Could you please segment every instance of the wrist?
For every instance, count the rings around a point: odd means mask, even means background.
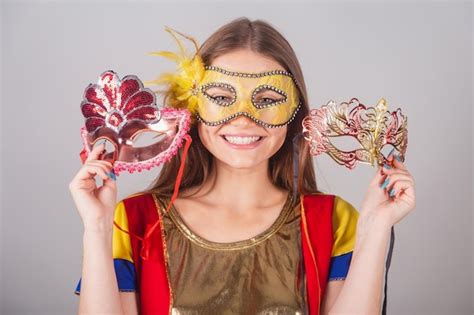
[[[385,231],[390,230],[392,226],[391,219],[388,212],[374,211],[361,211],[358,221],[358,227],[360,226],[363,230],[370,231]]]
[[[84,229],[83,238],[84,245],[85,244],[94,244],[94,246],[98,246],[100,244],[108,246],[110,245],[111,246],[113,238],[113,234],[112,230],[91,229],[87,228],[88,229]]]
[[[373,238],[380,239],[384,236],[389,235],[391,231],[392,225],[389,219],[382,214],[378,213],[367,213],[365,214],[361,214],[359,217],[356,229],[357,233],[356,239],[359,243],[368,238]]]
[[[89,229],[85,229],[84,232],[83,237],[84,255],[95,255],[99,252],[110,253],[112,252],[113,242],[113,235],[112,231]]]
[[[83,218],[83,220],[84,232],[105,233],[107,233],[112,232],[114,225],[114,215],[112,214],[106,214],[108,215],[100,216],[92,216]]]
[[[84,233],[105,234],[110,234],[112,233],[114,224],[109,222],[95,222],[91,223],[84,223]]]

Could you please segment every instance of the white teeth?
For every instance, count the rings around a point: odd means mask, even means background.
[[[251,137],[243,137],[229,136],[225,136],[225,139],[229,142],[235,144],[249,144],[257,141],[262,137],[257,136]]]

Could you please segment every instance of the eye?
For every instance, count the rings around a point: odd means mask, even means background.
[[[210,97],[219,102],[228,102],[233,98],[223,95],[210,95]]]
[[[285,93],[281,90],[269,85],[262,85],[255,89],[252,95],[252,101],[255,107],[259,108],[263,108],[279,104],[286,101],[287,97]]]
[[[256,104],[257,103],[261,106],[269,105],[270,104],[274,103],[278,101],[279,100],[272,97],[264,97],[258,98],[257,96],[256,100]]]
[[[216,82],[212,82],[207,84],[202,87],[202,91],[203,95],[207,97],[211,101],[219,105],[224,106],[228,106],[234,103],[236,98],[236,94],[235,90],[230,84]]]

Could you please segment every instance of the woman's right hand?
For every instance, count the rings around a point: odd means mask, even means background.
[[[117,190],[116,181],[107,175],[114,169],[111,162],[97,159],[105,148],[105,144],[100,144],[92,149],[80,170],[77,173],[69,185],[69,189],[75,203],[84,225],[84,228],[96,231],[112,231],[114,213],[117,200]],[[95,178],[96,174],[103,179],[103,185],[97,188]]]

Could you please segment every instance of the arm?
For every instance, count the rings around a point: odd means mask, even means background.
[[[390,225],[386,224],[378,223],[371,224],[367,226],[365,218],[361,216],[358,226],[357,236],[352,259],[348,274],[334,304],[331,308],[328,314],[380,314],[382,286],[383,282],[384,260],[390,234]]]
[[[91,303],[98,301],[111,301],[106,304],[122,306],[122,309],[112,309],[106,313],[101,312],[100,314],[139,314],[139,296],[137,288],[134,262],[132,256],[132,249],[129,235],[119,230],[115,225],[110,228],[100,228],[92,229],[97,232],[84,233],[84,246],[83,280],[86,272],[95,282],[93,290],[101,290],[102,296],[98,297],[98,293],[91,294],[97,299]],[[120,201],[116,205],[114,213],[114,221],[127,231],[129,230],[128,220],[124,202]],[[87,257],[86,253],[91,253],[90,256],[96,258],[87,262]],[[87,313],[97,313],[94,311],[90,311],[90,307],[85,307]],[[89,251],[86,246],[88,240],[87,235],[90,239]],[[107,232],[103,233],[100,231],[112,229],[112,233]],[[83,308],[80,304],[80,312]],[[105,293],[110,291],[110,295]],[[94,275],[91,276],[91,270]],[[86,228],[85,231],[91,230]],[[87,269],[89,265],[91,269]],[[100,289],[97,285],[101,285]]]
[[[379,167],[370,184],[362,204],[360,216],[357,225],[357,231],[352,260],[344,285],[336,301],[328,314],[380,314],[384,264],[384,260],[392,227],[412,211],[415,207],[415,191],[413,178],[399,157],[395,157],[391,151],[387,160],[392,164]]]
[[[135,292],[120,292],[121,305],[122,305],[123,310],[123,314],[130,315],[138,315],[139,313],[138,309],[139,294]]]
[[[112,255],[112,231],[98,229],[96,230],[89,230],[85,229],[83,240],[84,248],[81,290],[78,314],[123,314],[121,303]]]
[[[321,308],[321,315],[327,315],[329,314],[329,310],[334,304],[345,282],[345,280],[336,280],[334,281],[329,281],[326,288],[325,294],[322,301]]]
[[[79,301],[78,314],[121,314],[122,310],[118,293],[118,286],[114,270],[114,263],[112,257],[112,247],[114,207],[117,197],[117,186],[112,172],[113,166],[109,161],[99,160],[99,155],[106,149],[103,143],[94,147],[89,153],[87,158],[80,169],[69,184],[69,189],[84,226],[83,243],[83,259],[81,284],[82,290]],[[96,183],[96,177],[103,179],[103,185],[99,187]]]

